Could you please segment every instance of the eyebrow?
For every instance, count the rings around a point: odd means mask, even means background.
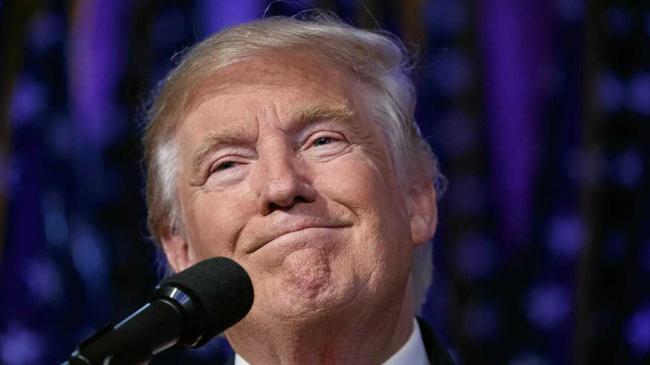
[[[292,119],[289,130],[296,131],[302,130],[315,123],[325,120],[333,120],[343,122],[347,125],[351,125],[354,119],[355,113],[348,105],[336,106],[317,105],[309,105],[292,110],[289,115],[298,116]],[[224,146],[246,145],[249,141],[246,130],[240,124],[232,127],[222,129],[215,133],[208,134],[193,154],[191,162],[193,177],[198,173],[205,158],[212,152]]]
[[[207,155],[223,146],[232,146],[245,144],[246,140],[246,132],[242,126],[238,125],[229,128],[225,128],[216,133],[209,133],[203,140],[192,156],[192,175],[196,175],[201,168],[203,161]]]
[[[314,123],[324,120],[334,120],[344,122],[347,124],[352,122],[354,120],[355,112],[347,105],[334,106],[320,105],[309,105],[304,107],[298,108],[291,115],[298,115],[297,122],[292,129],[297,130],[301,130]]]

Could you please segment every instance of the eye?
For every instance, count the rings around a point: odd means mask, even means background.
[[[254,153],[247,149],[230,148],[216,153],[207,161],[202,171],[203,184],[209,189],[220,189],[241,182],[248,174],[250,164],[255,158]]]
[[[231,184],[234,184],[242,180],[246,175],[247,171],[246,166],[248,165],[247,161],[236,157],[230,160],[228,156],[227,159],[222,159],[213,163],[206,177],[206,182],[209,186],[214,188],[219,187],[224,187]]]
[[[312,146],[316,147],[332,143],[333,141],[334,143],[334,138],[327,136],[322,136],[324,137],[319,137],[315,139],[312,143]]]
[[[337,131],[325,130],[326,131],[321,130],[311,135],[305,142],[301,149],[316,157],[322,157],[333,156],[344,150],[349,144],[344,134]]]
[[[216,172],[226,170],[236,166],[236,162],[232,161],[227,161],[219,164],[214,168],[213,168],[212,172]]]

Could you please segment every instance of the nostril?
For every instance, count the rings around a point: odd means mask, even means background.
[[[300,202],[301,203],[307,203],[309,202],[308,199],[304,198],[304,197],[299,195],[294,198],[294,203],[292,204],[296,205],[295,204]]]
[[[299,195],[294,197],[291,201],[286,204],[279,204],[275,202],[270,202],[268,205],[268,212],[270,213],[276,210],[284,210],[289,209],[295,205],[299,203],[306,203],[310,202],[304,197]]]

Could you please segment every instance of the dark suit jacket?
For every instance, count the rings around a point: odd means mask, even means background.
[[[421,334],[428,358],[431,365],[455,365],[448,351],[441,345],[433,331],[423,319],[417,318],[420,328]]]
[[[433,331],[425,321],[420,318],[417,318],[420,328],[422,338],[430,365],[455,365],[448,351],[441,345]],[[225,364],[230,365],[234,365],[234,356],[229,359],[229,361]]]

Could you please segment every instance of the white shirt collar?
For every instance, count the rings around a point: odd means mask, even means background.
[[[429,365],[425,348],[422,339],[419,325],[417,321],[413,318],[413,330],[409,339],[400,349],[387,360],[383,365]],[[235,358],[234,365],[251,365],[245,360],[239,354],[235,354]]]

